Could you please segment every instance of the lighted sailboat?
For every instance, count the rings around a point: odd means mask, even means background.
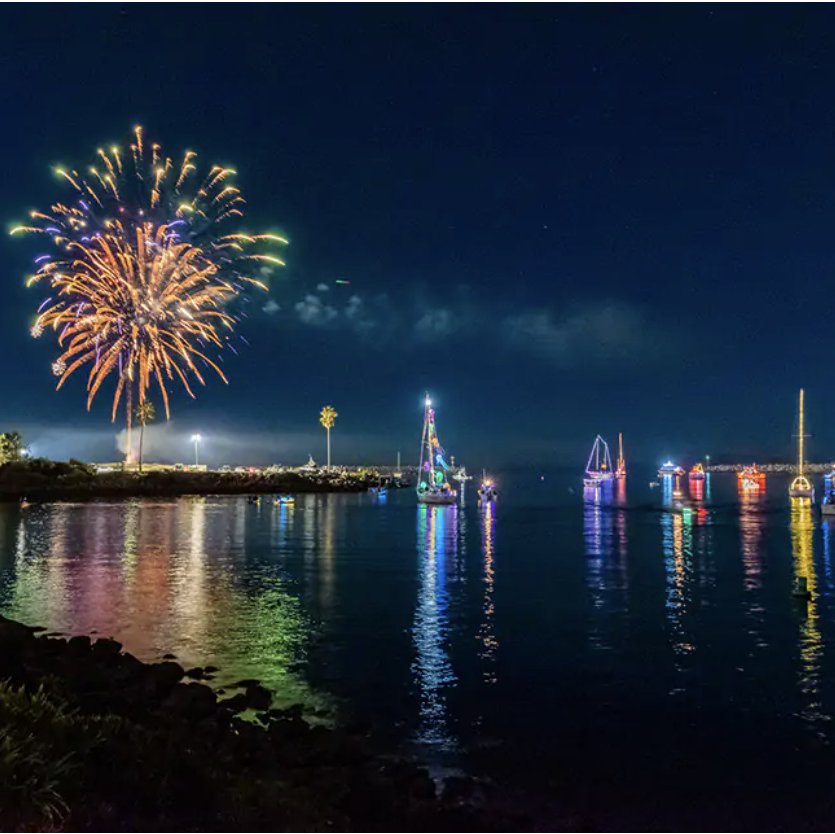
[[[623,453],[622,433],[618,433],[618,455],[615,472],[615,477],[618,479],[622,479],[626,477],[627,472],[625,459]]]
[[[611,482],[614,477],[611,458],[608,445],[601,436],[597,434],[589,456],[585,472],[584,487],[594,489]]]
[[[792,498],[803,498],[814,499],[814,489],[810,482],[804,473],[804,441],[805,437],[804,430],[804,390],[800,388],[799,399],[799,422],[798,445],[798,474],[792,482],[789,488],[789,496]]]
[[[444,458],[445,453],[439,442],[435,424],[435,414],[428,392],[425,399],[425,409],[421,445],[417,489],[417,498],[420,503],[446,505],[455,504],[457,494],[446,479],[449,467]]]

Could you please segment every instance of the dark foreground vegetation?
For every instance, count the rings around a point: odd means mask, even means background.
[[[411,764],[379,757],[363,730],[335,730],[306,723],[299,708],[270,709],[270,694],[255,681],[240,681],[220,696],[206,684],[185,681],[210,673],[212,669],[185,671],[174,661],[146,665],[122,650],[117,641],[78,636],[67,640],[37,635],[37,630],[0,617],[0,830],[182,830],[349,830],[512,830],[525,823],[475,806],[476,789],[467,779],[456,779],[439,792],[426,772]],[[238,714],[245,710],[256,719],[244,721]]]
[[[377,475],[321,470],[304,473],[293,471],[271,473],[201,472],[182,471],[112,472],[97,473],[93,467],[78,461],[61,462],[35,458],[8,462],[0,465],[0,501],[27,499],[34,500],[81,500],[93,498],[170,497],[185,495],[213,495],[361,491],[378,482]]]

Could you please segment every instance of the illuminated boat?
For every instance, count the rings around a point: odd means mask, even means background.
[[[788,491],[790,498],[802,498],[814,500],[814,488],[804,473],[804,441],[805,437],[804,430],[804,390],[800,388],[799,397],[799,423],[798,446],[798,474],[791,483]]]
[[[822,515],[835,515],[835,489],[829,489],[824,496],[821,503],[821,511]]]
[[[597,435],[592,447],[585,470],[584,487],[588,489],[598,489],[614,480],[614,474],[608,444],[601,436]]]
[[[622,433],[618,433],[618,456],[615,471],[615,477],[618,479],[625,479],[627,472],[625,459],[623,453]]]
[[[681,467],[668,460],[658,469],[658,476],[663,478],[664,477],[678,476],[679,477],[685,474],[685,470]]]
[[[456,503],[457,492],[452,488],[447,479],[448,465],[445,460],[445,453],[439,442],[435,424],[435,414],[428,392],[425,398],[425,408],[416,494],[418,502],[425,504],[442,505],[451,505]]]
[[[766,484],[766,477],[765,473],[759,470],[755,463],[737,472],[738,489],[747,492],[764,491]]]
[[[486,474],[483,470],[482,482],[478,490],[479,501],[484,502],[488,502],[495,501],[498,497],[497,489],[494,481],[486,476]]]
[[[700,463],[698,463],[693,466],[689,472],[688,477],[689,480],[705,480],[706,474],[703,465]]]
[[[274,501],[274,505],[286,505],[295,503],[295,497],[292,495],[279,495]]]

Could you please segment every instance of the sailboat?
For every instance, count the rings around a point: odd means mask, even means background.
[[[435,424],[435,414],[428,392],[425,398],[425,409],[421,445],[417,489],[417,498],[420,503],[446,505],[455,504],[457,494],[446,479],[449,467],[444,458],[445,453],[439,442]]]
[[[618,455],[615,472],[615,477],[618,479],[624,479],[626,476],[626,464],[623,452],[622,433],[618,433]]]
[[[804,473],[804,391],[801,387],[799,394],[799,423],[798,446],[798,474],[791,483],[789,489],[789,496],[792,498],[806,498],[814,500],[814,489]]]
[[[601,436],[597,434],[589,456],[585,472],[584,487],[594,489],[612,481],[614,477],[608,444]]]

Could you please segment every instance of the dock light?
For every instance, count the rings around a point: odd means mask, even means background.
[[[195,466],[199,466],[199,445],[202,440],[200,433],[196,433],[191,436],[191,441],[194,446],[194,460]]]

